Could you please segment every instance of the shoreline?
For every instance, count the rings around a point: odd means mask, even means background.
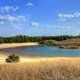
[[[8,43],[0,44],[0,49],[15,48],[18,47],[27,47],[32,46],[36,46],[40,45],[36,42],[28,42],[26,43]],[[9,52],[1,52],[0,50],[0,63],[4,62],[3,63],[5,62],[5,60],[9,54],[7,53]],[[21,63],[22,62],[26,60],[21,56],[20,55],[21,59]]]
[[[45,62],[49,61],[58,62],[71,61],[75,61],[73,62],[78,61],[80,61],[80,57],[48,57],[42,56],[44,57],[34,56],[33,57],[27,56],[22,57],[24,56],[20,56],[20,62]],[[38,46],[40,44],[36,43],[28,42],[30,43],[16,43],[4,44],[0,44],[0,49],[10,48],[17,47],[23,47],[28,46],[26,47],[31,46]],[[9,54],[5,52],[0,52],[0,63],[5,63],[5,60]]]
[[[0,44],[0,49],[12,48],[21,47],[25,47],[28,46],[26,47],[32,46],[36,46],[40,45],[36,42],[28,42],[26,43],[8,43]]]
[[[31,62],[31,63],[36,62],[51,62],[55,63],[56,61],[56,63],[61,62],[59,63],[70,62],[80,62],[80,57],[20,57],[20,62],[17,63]],[[7,55],[0,55],[0,63],[6,63],[5,60],[7,57]]]
[[[20,62],[17,63],[32,62],[30,63],[37,62],[58,62],[62,63],[67,62],[80,62],[80,57],[46,57],[42,56],[44,57],[34,56],[32,57],[28,56],[22,57],[24,56],[20,56]],[[2,53],[0,51],[0,63],[4,63],[2,64],[6,63],[5,60],[8,56],[8,54],[4,53],[6,52]]]

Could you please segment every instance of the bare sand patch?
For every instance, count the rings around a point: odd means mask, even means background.
[[[19,47],[32,46],[36,46],[40,45],[36,42],[30,42],[26,43],[12,43],[0,44],[0,49],[8,48]]]

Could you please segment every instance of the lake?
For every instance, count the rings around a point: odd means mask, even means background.
[[[50,56],[63,57],[67,57],[65,56],[70,57],[75,57],[73,56],[77,57],[75,56],[80,56],[80,49],[63,49],[51,46],[35,46],[33,47],[25,47],[13,48],[5,49],[1,49],[0,51],[7,52],[10,54],[13,53],[24,56]]]

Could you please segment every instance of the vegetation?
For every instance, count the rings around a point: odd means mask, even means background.
[[[20,60],[19,56],[14,55],[16,54],[11,54],[11,56],[10,54],[6,60],[6,62],[11,63],[15,62],[19,62]]]
[[[71,61],[66,61],[62,60],[61,62],[53,61],[49,61],[37,62],[33,62],[19,63],[5,64],[0,64],[0,80],[80,80],[80,62],[78,61],[73,61],[75,60]]]
[[[0,37],[0,43],[17,43],[30,42],[40,42],[46,40],[53,40],[60,41],[73,38],[80,38],[80,36],[65,36],[67,35],[63,36],[48,36],[38,37],[34,37],[26,36],[18,35],[20,36],[8,37]]]
[[[80,38],[74,38],[65,40],[60,41],[50,40],[45,40],[40,42],[41,45],[47,45],[52,46],[56,46],[60,48],[73,49],[80,49]]]
[[[38,38],[34,37],[23,36],[19,35],[20,36],[8,37],[0,37],[0,43],[17,43],[30,42],[34,42],[38,41]]]
[[[72,49],[76,48],[80,48],[80,36],[66,36],[68,35],[60,36],[49,36],[37,37],[33,37],[27,36],[17,35],[19,36],[7,37],[0,37],[0,43],[18,43],[31,42],[37,42],[42,45],[46,45],[57,46],[60,48],[72,48],[70,49],[74,48]]]

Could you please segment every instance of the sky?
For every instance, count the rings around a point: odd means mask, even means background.
[[[0,36],[10,36],[19,35],[36,36],[47,36],[64,35],[80,35],[80,0],[0,0]]]

